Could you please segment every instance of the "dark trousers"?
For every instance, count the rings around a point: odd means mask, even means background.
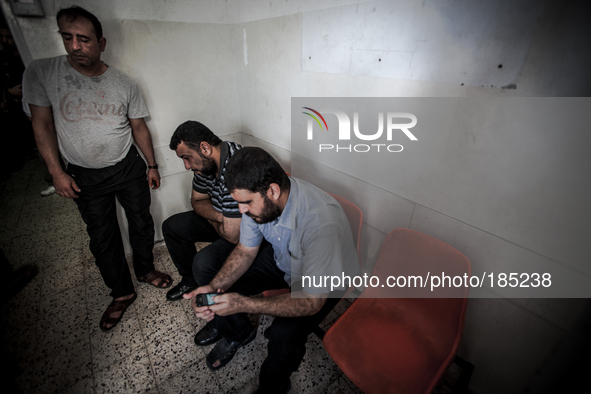
[[[268,348],[268,355],[262,366],[259,381],[261,390],[266,390],[270,393],[286,392],[289,384],[289,376],[297,369],[305,354],[305,346],[308,336],[314,329],[328,314],[340,300],[337,294],[337,298],[328,298],[322,309],[314,315],[290,318],[276,317],[270,327],[265,331],[265,337],[269,339]],[[276,267],[272,245],[264,241],[260,248],[257,256],[249,269],[227,292],[237,292],[244,295],[258,294],[266,290],[286,288],[287,284],[283,279],[284,273]],[[222,336],[230,340],[237,341],[246,338],[252,330],[252,326],[245,312],[227,316],[216,316],[209,324],[218,329]],[[198,283],[209,283],[218,272],[225,259],[217,264],[194,264],[194,273]]]
[[[162,226],[163,236],[172,260],[182,278],[181,283],[186,286],[197,287],[198,284],[193,275],[193,265],[200,261],[219,260],[223,263],[232,250],[234,249],[235,245],[221,237],[207,219],[200,216],[193,211],[189,211],[173,215],[165,220]],[[211,242],[211,244],[201,250],[197,253],[195,246],[195,242]],[[208,282],[199,284],[204,285],[210,282]]]
[[[320,311],[313,315],[293,318],[275,317],[270,327],[266,330],[264,335],[268,340],[268,354],[261,367],[259,378],[260,393],[283,393],[288,391],[290,375],[297,370],[305,354],[307,338],[324,319],[341,299],[337,296],[336,298],[328,298]]]
[[[133,253],[133,264],[136,277],[144,276],[154,269],[153,259],[154,225],[149,209],[151,201],[151,197],[146,175],[146,165],[133,145],[127,156],[119,164],[101,169],[89,169],[69,164],[67,170],[83,192],[78,193],[79,197],[74,200],[87,226],[87,231],[90,238],[90,248],[105,283],[111,290],[110,296],[116,298],[134,293],[134,287],[126,260],[122,238],[116,214],[116,198],[125,211],[129,227],[129,238]]]

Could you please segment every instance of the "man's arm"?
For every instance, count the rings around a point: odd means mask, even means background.
[[[192,304],[196,317],[210,321],[217,315],[224,316],[237,313],[269,314],[275,316],[290,317],[307,316],[318,313],[326,301],[326,295],[308,296],[304,298],[292,298],[292,294],[286,294],[275,297],[263,298],[250,298],[234,292],[213,297],[214,305],[198,308],[194,299]],[[259,247],[249,248],[239,243],[230,255],[220,271],[210,283],[184,296],[187,300],[200,294],[224,291],[231,287],[249,268],[257,255]]]
[[[309,316],[315,314],[322,308],[326,301],[326,295],[313,296],[307,295],[302,298],[293,298],[290,293],[274,297],[254,298],[243,296],[237,293],[230,293],[217,296],[212,300],[217,303],[208,307],[214,314],[224,316],[237,313],[265,314],[284,317],[292,317]]]
[[[212,222],[221,222],[223,219],[223,214],[215,209],[212,204],[210,196],[206,193],[200,193],[193,189],[191,197],[191,205],[194,211],[200,216]]]
[[[149,166],[154,166],[156,163],[151,135],[143,118],[139,118],[137,119],[129,119],[134,139],[147,161]],[[147,175],[149,185],[156,189],[160,186],[160,176],[157,169],[149,169]],[[156,185],[152,186],[155,180]]]
[[[39,151],[45,162],[52,177],[53,183],[57,194],[66,198],[78,198],[76,193],[81,191],[75,181],[67,174],[63,170],[61,166],[57,138],[52,111],[52,107],[48,107],[38,106],[30,104],[32,119],[32,125],[34,132],[35,138]]]
[[[221,236],[230,242],[236,244],[238,243],[240,236],[240,232],[241,218],[230,218],[223,216],[223,219],[221,223],[217,222],[210,222],[212,225]]]
[[[241,218],[230,218],[226,217],[220,212],[216,210],[213,206],[209,195],[192,190],[191,204],[195,212],[200,216],[208,220],[216,230],[218,234],[230,242],[236,244],[239,240]]]
[[[323,307],[329,292],[328,286],[323,289],[317,288],[305,288],[300,294],[304,297],[293,297],[294,294],[286,294],[278,297],[260,298],[253,299],[236,293],[230,293],[214,297],[215,305],[210,306],[210,310],[217,315],[227,315],[241,312],[259,314],[268,314],[285,317],[309,316],[316,313]],[[338,233],[340,226],[334,223],[328,223],[311,229],[303,234],[302,238],[305,248],[302,252],[303,256],[302,260],[303,274],[315,277],[338,276],[342,274],[352,276],[350,272],[344,272],[342,253],[344,249],[339,241]],[[320,294],[312,295],[317,290]]]
[[[251,266],[259,250],[259,246],[253,247],[246,247],[239,242],[230,255],[220,270],[216,275],[209,285],[216,289],[220,289],[224,291],[231,287]]]

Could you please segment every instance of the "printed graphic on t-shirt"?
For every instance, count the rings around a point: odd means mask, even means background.
[[[77,122],[83,120],[91,120],[100,123],[117,125],[121,123],[121,117],[126,115],[126,109],[125,105],[118,102],[109,102],[104,91],[99,89],[96,94],[95,99],[87,101],[82,98],[80,92],[75,90],[67,93],[63,96],[60,102],[60,115],[66,122]]]

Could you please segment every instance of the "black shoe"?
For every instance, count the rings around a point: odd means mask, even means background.
[[[216,345],[211,351],[206,358],[206,363],[209,368],[214,371],[226,365],[235,355],[238,349],[246,345],[256,338],[256,330],[253,328],[249,335],[243,341],[230,341],[224,338],[219,342]],[[215,366],[212,365],[219,360],[219,364]]]
[[[175,301],[183,299],[183,295],[192,291],[198,287],[196,286],[188,286],[181,283],[179,283],[170,290],[167,292],[166,296],[167,300],[171,301]]]
[[[217,329],[213,327],[208,323],[195,335],[194,341],[197,346],[208,346],[218,341],[223,338],[219,333]]]
[[[6,286],[1,290],[2,298],[9,298],[16,295],[19,292],[37,275],[38,271],[37,266],[31,264],[27,264],[19,268],[8,275],[8,286]],[[5,256],[1,255],[0,258],[1,259]]]

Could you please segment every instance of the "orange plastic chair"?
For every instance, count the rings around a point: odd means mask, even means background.
[[[348,219],[354,239],[360,266],[361,266],[360,251],[361,231],[363,219],[363,212],[355,204],[339,196],[330,193],[329,194],[339,202],[345,213]],[[280,289],[276,290],[268,290],[262,293],[264,297],[268,297],[280,295],[290,291],[287,289]]]
[[[363,214],[360,208],[351,202],[341,197],[331,193],[327,193],[329,194],[338,201],[347,216],[355,244],[357,252],[359,264],[361,265],[360,251],[361,231],[363,219]]]
[[[323,339],[325,348],[347,377],[365,393],[379,393],[430,394],[453,361],[461,340],[464,324],[468,291],[467,287],[451,288],[447,296],[456,298],[384,298],[409,295],[402,288],[377,286],[366,288],[362,294],[327,331]],[[441,241],[416,231],[400,228],[392,231],[383,242],[372,275],[378,275],[382,281],[390,275],[397,277],[419,270],[433,274],[462,275],[471,273],[470,262],[462,253]]]

